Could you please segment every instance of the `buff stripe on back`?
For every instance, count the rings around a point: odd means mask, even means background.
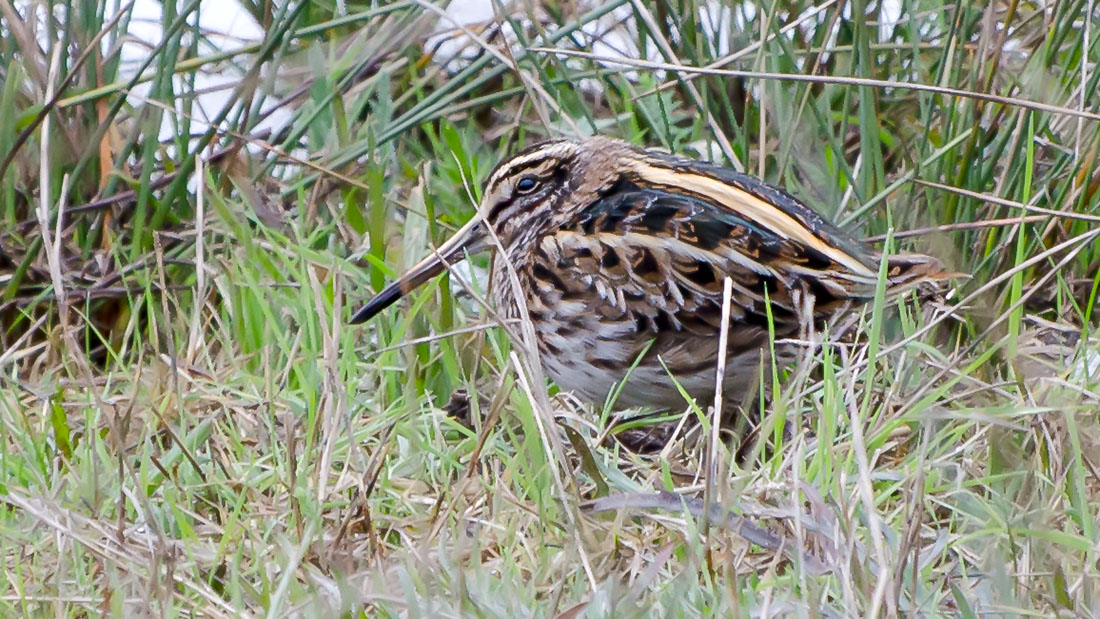
[[[637,159],[630,166],[632,172],[643,182],[661,186],[678,188],[708,198],[718,206],[751,220],[784,238],[793,240],[816,250],[856,274],[867,276],[874,276],[873,272],[858,259],[818,238],[813,232],[793,217],[774,205],[748,192],[714,178],[700,174],[656,166]]]

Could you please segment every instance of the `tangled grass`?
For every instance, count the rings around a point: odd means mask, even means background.
[[[0,1],[0,440],[3,615],[604,616],[1100,615],[1097,574],[1100,441],[1100,353],[1094,312],[1100,277],[1100,109],[1096,5],[1089,2],[710,2],[683,0],[436,5],[428,2],[275,4],[240,2],[263,33],[255,42],[232,39],[199,2],[163,3],[155,39],[136,37],[140,6]],[[364,328],[347,327],[347,312],[471,216],[484,174],[502,156],[541,137],[601,132],[714,160],[762,175],[859,234],[940,256],[967,276],[947,298],[868,308],[852,326],[853,336],[811,349],[758,401],[765,424],[746,459],[708,454],[707,425],[685,424],[659,455],[637,455],[608,439],[615,418],[532,379],[532,360],[511,344],[476,300],[487,263],[479,257]],[[704,510],[704,494],[728,511]]]

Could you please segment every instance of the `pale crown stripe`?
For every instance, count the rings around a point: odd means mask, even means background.
[[[559,142],[552,142],[525,155],[516,157],[507,161],[503,166],[494,173],[487,183],[487,187],[493,187],[503,179],[513,175],[518,170],[528,167],[530,162],[553,157],[557,154],[563,156],[568,154],[576,147],[572,144]]]

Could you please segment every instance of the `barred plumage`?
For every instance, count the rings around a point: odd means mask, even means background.
[[[729,276],[733,285],[725,390],[736,396],[753,378],[768,339],[768,301],[777,338],[790,337],[799,330],[800,298],[813,297],[811,319],[818,325],[848,307],[868,301],[875,292],[880,255],[851,238],[784,191],[723,167],[643,149],[618,140],[595,136],[581,141],[559,140],[537,144],[502,162],[489,176],[478,215],[435,252],[357,311],[351,322],[362,323],[443,269],[445,262],[488,247],[486,223],[491,224],[519,278],[521,294],[533,322],[544,367],[560,387],[599,404],[645,350],[617,405],[674,408],[684,403],[667,374],[673,374],[688,394],[701,399],[713,394],[722,314],[722,281]],[[947,277],[938,259],[908,253],[889,258],[887,292],[892,296],[921,283]],[[518,316],[518,300],[499,255],[492,274],[492,298],[508,318]]]

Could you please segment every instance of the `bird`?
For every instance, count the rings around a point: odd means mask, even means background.
[[[722,317],[728,316],[723,394],[733,400],[759,383],[758,369],[773,353],[778,364],[791,362],[798,350],[778,341],[796,336],[807,323],[818,327],[874,299],[882,254],[843,231],[784,190],[727,167],[599,135],[579,139],[553,139],[534,144],[501,161],[488,175],[476,215],[428,256],[382,290],[350,317],[353,324],[366,322],[422,284],[470,254],[496,248],[490,279],[489,302],[504,319],[530,318],[543,370],[562,389],[591,404],[602,405],[617,390],[616,409],[671,410],[686,405],[684,394],[704,403],[715,394]],[[888,299],[950,276],[936,257],[910,253],[887,256],[885,290]],[[727,313],[723,311],[723,285],[728,277],[731,290]]]

